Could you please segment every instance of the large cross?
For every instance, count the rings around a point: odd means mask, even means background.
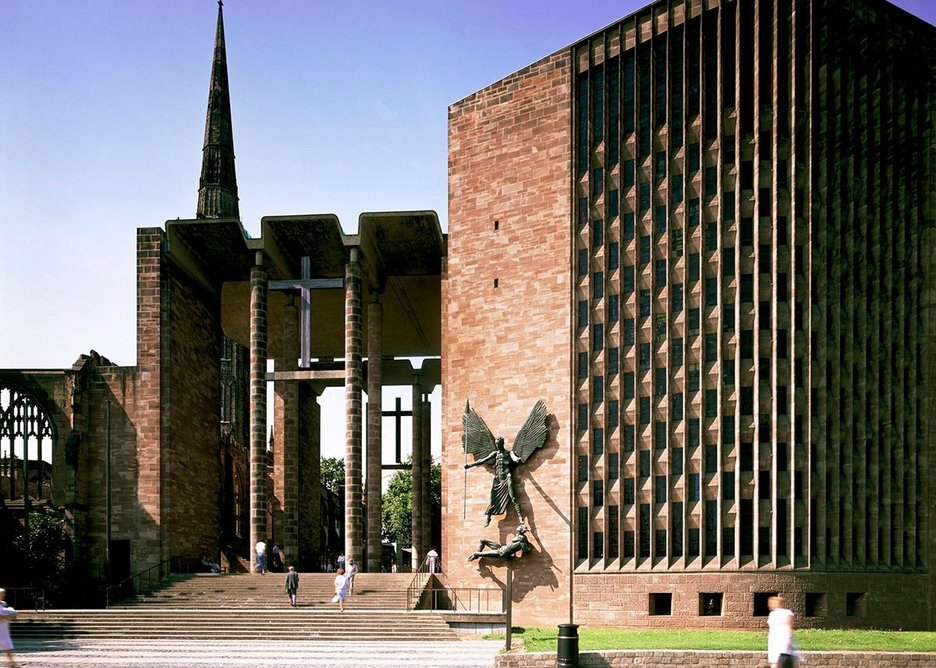
[[[402,410],[402,401],[400,397],[396,397],[395,404],[395,410],[391,411],[382,411],[382,417],[395,417],[395,458],[396,464],[402,464],[402,449],[401,445],[402,439],[402,417],[410,417],[413,415],[412,411],[406,411]]]
[[[299,291],[301,304],[300,319],[301,338],[300,345],[300,368],[309,368],[311,364],[311,294],[314,289],[331,289],[343,287],[344,283],[342,278],[326,279],[311,279],[311,258],[304,255],[301,259],[301,279],[270,281],[268,285],[270,290]]]

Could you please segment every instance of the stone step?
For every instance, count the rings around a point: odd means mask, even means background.
[[[385,611],[378,614],[366,612],[308,612],[297,610],[246,609],[237,611],[193,610],[158,611],[136,609],[132,610],[93,610],[21,612],[10,628],[14,638],[39,638],[54,639],[84,637],[100,639],[129,639],[189,638],[211,640],[265,638],[277,638],[287,640],[434,641],[453,641],[459,638],[439,616],[429,613],[407,613]]]
[[[284,575],[270,573],[265,575],[253,574],[177,574],[150,590],[117,602],[113,607],[130,608],[143,607],[169,607],[232,608],[289,605],[284,589]],[[369,609],[390,609],[405,610],[407,603],[407,589],[412,581],[412,574],[381,574],[359,573],[355,579],[355,593],[350,601],[355,607]],[[300,573],[299,605],[323,606],[332,605],[331,600],[334,593],[334,574],[320,573]]]

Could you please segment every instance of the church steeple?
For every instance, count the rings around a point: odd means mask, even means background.
[[[215,45],[210,85],[197,210],[197,218],[239,217],[232,124],[223,23],[222,4],[219,0],[219,5]]]

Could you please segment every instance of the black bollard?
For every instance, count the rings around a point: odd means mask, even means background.
[[[559,624],[559,628],[557,652],[557,668],[578,668],[579,664],[579,658],[577,624]]]

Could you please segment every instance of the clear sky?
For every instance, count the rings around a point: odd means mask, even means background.
[[[92,348],[119,365],[135,365],[135,229],[194,216],[217,10],[213,0],[0,0],[0,368],[66,368]],[[346,232],[354,232],[361,211],[433,209],[447,230],[447,105],[648,4],[641,0],[227,0],[224,13],[241,215],[248,233],[258,235],[261,216],[329,212],[338,214]],[[900,0],[896,4],[936,24],[935,0]]]

